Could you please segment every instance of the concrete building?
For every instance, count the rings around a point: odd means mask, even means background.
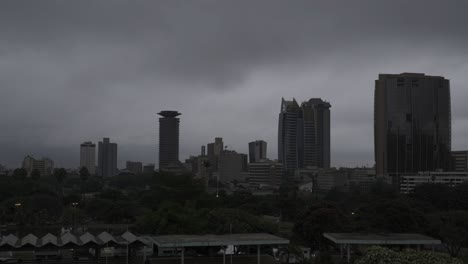
[[[85,167],[87,168],[90,175],[95,175],[96,173],[96,145],[91,142],[85,142],[80,145],[80,168]]]
[[[98,168],[97,175],[103,177],[112,177],[118,174],[117,166],[117,144],[110,142],[109,138],[103,138],[103,141],[98,143]]]
[[[332,168],[330,169],[322,169],[318,170],[315,181],[315,190],[320,193],[325,193],[333,189],[336,189],[342,191],[348,191],[348,174],[346,170],[340,170]]]
[[[453,151],[451,152],[452,164],[452,170],[455,171],[460,172],[464,172],[468,171],[468,151]]]
[[[249,174],[248,182],[251,186],[256,188],[260,188],[264,186],[276,188],[280,187],[283,176],[283,164],[279,162],[275,161],[267,160],[262,160],[255,163],[251,163],[248,165],[249,169]]]
[[[218,168],[219,178],[221,182],[231,182],[235,180],[242,182],[246,180],[242,177],[244,169],[244,159],[243,155],[231,150],[225,150],[219,155]]]
[[[22,168],[26,170],[28,174],[28,177],[30,177],[33,170],[37,170],[39,171],[41,176],[48,176],[52,175],[54,167],[54,162],[50,159],[48,158],[36,159],[28,154],[23,160],[22,164]]]
[[[224,150],[224,146],[223,139],[219,137],[215,137],[215,142],[207,144],[207,155],[210,162],[211,170],[213,171],[217,171],[218,169],[218,161],[219,157],[223,151]]]
[[[126,168],[127,170],[136,174],[141,174],[143,171],[143,166],[142,162],[127,161],[126,164]]]
[[[267,159],[267,142],[266,142],[262,140],[255,140],[257,141],[250,142],[249,145],[249,163],[253,163],[258,162],[261,160]]]
[[[210,173],[211,171],[209,166],[209,160],[207,156],[199,156],[197,160],[197,172],[195,178],[200,179],[202,179],[205,184],[206,187],[210,178]]]
[[[374,168],[350,168],[352,169],[347,169],[348,171],[348,186],[351,188],[355,187],[353,188],[369,189],[371,185],[375,183],[377,181],[376,172]]]
[[[153,164],[147,164],[143,166],[143,173],[154,173],[155,169],[155,165]]]
[[[182,114],[176,111],[162,111],[158,113],[161,117],[159,119],[159,170],[163,170],[166,166],[167,167],[171,164],[176,164],[180,163],[179,158],[179,135],[180,119],[176,117]]]
[[[434,183],[445,184],[451,187],[453,187],[463,183],[468,180],[468,172],[422,172],[414,174],[403,174],[399,176],[400,182],[400,193],[409,193],[413,191],[417,185],[428,183]]]
[[[326,168],[330,168],[330,103],[318,98],[313,98],[308,101],[303,102],[300,107],[294,98],[293,101],[286,101],[282,98],[281,109],[279,116],[278,143],[278,160],[283,163],[285,172],[289,175],[293,175],[296,169],[309,167]]]
[[[379,79],[375,81],[374,120],[375,152],[376,170],[377,176],[384,176],[390,174],[401,174],[416,173],[422,171],[450,170],[451,132],[451,105],[449,80],[438,76],[429,76],[418,73],[404,73],[400,74],[380,74]]]

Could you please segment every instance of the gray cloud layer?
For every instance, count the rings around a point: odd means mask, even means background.
[[[346,166],[373,164],[373,83],[379,73],[422,72],[433,75],[442,75],[452,81],[453,149],[468,149],[468,94],[465,86],[468,70],[468,18],[465,14],[468,7],[467,1],[377,1],[373,0],[343,1],[288,1],[278,0],[220,1],[216,0],[170,1],[31,1],[11,0],[0,2],[0,121],[3,127],[0,142],[0,162],[11,167],[18,167],[24,155],[50,156],[61,166],[74,167],[78,165],[79,143],[88,140],[97,141],[106,135],[119,144],[119,161],[138,160],[153,162],[157,160],[157,112],[164,109],[181,110],[181,159],[199,152],[199,146],[211,141],[215,136],[222,136],[230,147],[246,153],[248,140],[263,139],[269,143],[269,157],[276,158],[277,124],[280,99],[296,97],[300,101],[313,97],[321,97],[332,103],[332,164]]]

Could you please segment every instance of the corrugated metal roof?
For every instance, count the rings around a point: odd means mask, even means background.
[[[26,245],[37,246],[38,239],[35,235],[31,234],[29,234],[22,238],[20,245],[22,247]]]
[[[2,238],[0,243],[0,247],[2,247],[6,245],[13,247],[15,247],[19,239],[14,235],[13,234],[9,234],[9,235]]]
[[[110,234],[109,233],[104,231],[105,232],[103,232],[96,237],[101,240],[104,244],[106,244],[110,242],[118,243],[116,239]]]
[[[79,241],[76,236],[68,232],[62,235],[60,239],[61,239],[61,245],[63,246],[69,244],[74,244],[79,246],[80,245]]]
[[[57,237],[50,233],[47,234],[41,238],[41,240],[39,244],[39,246],[44,246],[49,244],[53,245],[58,246],[58,241]]]
[[[88,232],[84,234],[79,238],[83,245],[90,243],[98,244],[98,245],[103,243],[97,240],[96,237]]]

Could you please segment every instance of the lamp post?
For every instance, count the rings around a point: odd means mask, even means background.
[[[76,206],[79,204],[76,202],[74,202],[70,205],[72,205],[72,230],[76,229],[75,228],[75,216]]]
[[[20,209],[22,205],[22,203],[20,202],[16,202],[14,205],[16,209],[16,213],[18,220],[17,218],[18,223],[16,224],[20,224],[21,223],[21,219],[19,218],[21,218]]]

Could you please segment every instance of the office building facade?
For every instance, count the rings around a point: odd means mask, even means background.
[[[262,140],[257,140],[249,143],[249,163],[253,163],[258,162],[263,159],[267,159],[267,142],[266,142]]]
[[[283,164],[279,162],[268,160],[262,160],[255,163],[249,163],[248,168],[249,168],[248,173],[248,182],[252,187],[259,188],[264,187],[262,186],[268,187],[277,188],[281,185],[283,174]]]
[[[219,166],[218,165],[219,157],[223,151],[224,150],[224,146],[223,139],[220,137],[216,137],[214,142],[207,144],[207,155],[212,172],[213,171],[217,171]]]
[[[158,113],[161,117],[159,119],[159,170],[162,170],[172,164],[176,164],[180,163],[179,158],[179,135],[180,119],[176,117],[181,115],[181,113],[174,111],[162,111]]]
[[[301,167],[307,167],[330,168],[330,103],[326,102],[321,99],[313,98],[308,101],[301,104],[302,117],[303,125],[302,124],[303,131],[302,136],[303,134],[303,156],[301,159]]]
[[[237,153],[237,152],[229,150],[223,150],[219,156],[218,167],[218,173],[220,181],[225,182],[231,182],[235,180],[239,181],[243,181],[242,177],[244,169],[243,158],[245,155]]]
[[[379,79],[375,81],[374,118],[374,134],[376,170],[377,176],[383,176],[391,174],[414,173],[423,171],[450,170],[451,156],[451,109],[449,80],[438,76],[429,76],[417,73],[403,73],[401,74],[380,74]]]
[[[103,138],[103,141],[98,142],[98,170],[97,175],[103,177],[112,177],[117,175],[117,143],[111,143],[109,138]]]
[[[283,163],[283,168],[287,174],[292,174],[296,169],[309,167],[330,168],[330,103],[318,98],[313,98],[308,101],[303,102],[300,107],[294,98],[293,101],[286,101],[282,98],[281,111],[279,115],[278,144],[278,160]]]
[[[85,142],[80,145],[80,168],[85,167],[86,167],[91,176],[96,174],[96,145],[91,142]]]

